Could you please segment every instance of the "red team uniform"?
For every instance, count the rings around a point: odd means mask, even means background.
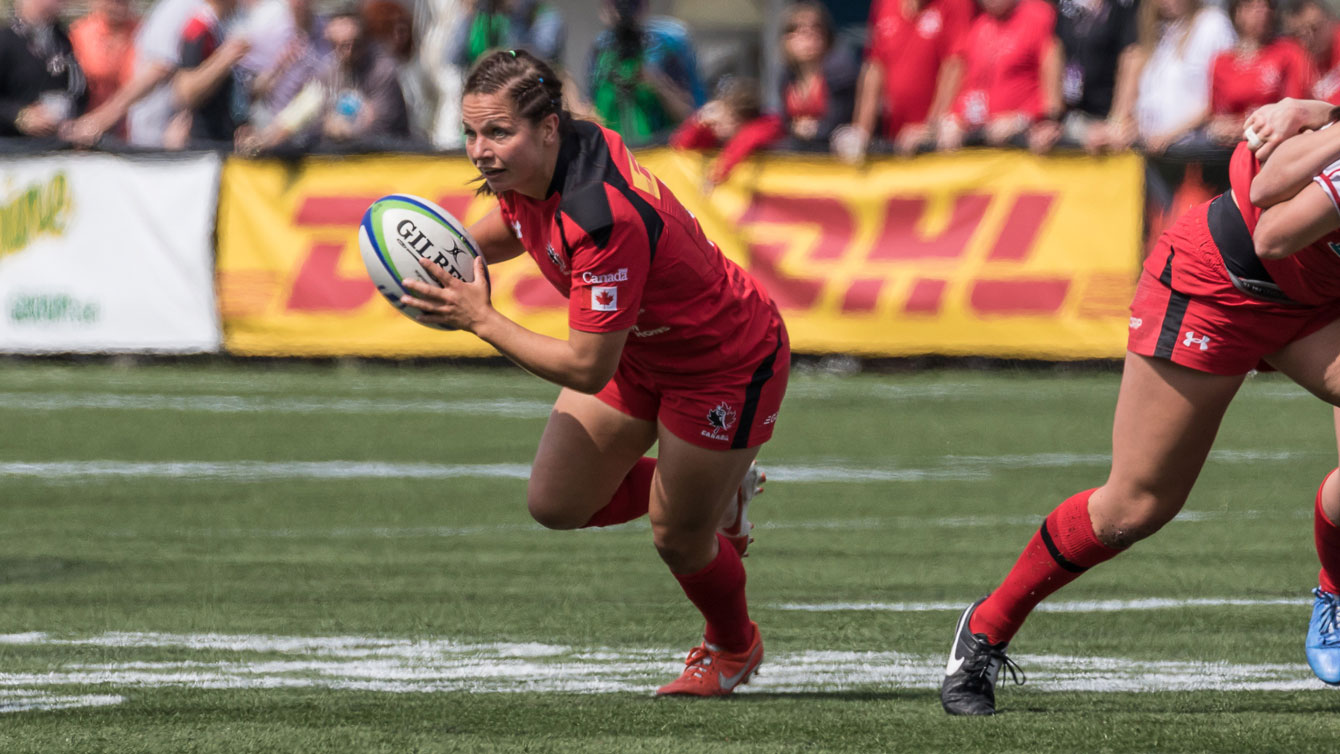
[[[603,333],[631,329],[614,378],[596,395],[601,401],[635,418],[660,422],[677,437],[698,446],[719,450],[759,446],[772,435],[789,373],[789,339],[778,310],[765,291],[705,237],[700,225],[660,181],[639,165],[616,133],[587,121],[574,121],[563,136],[555,173],[545,199],[533,199],[508,190],[499,196],[502,216],[552,285],[569,300],[569,327],[582,332]]]
[[[1214,58],[1211,71],[1211,109],[1214,114],[1232,114],[1245,115],[1257,108],[1280,100],[1287,97],[1306,98],[1313,84],[1314,73],[1305,51],[1293,40],[1280,38],[1249,56],[1243,56],[1231,49],[1220,53]]]
[[[1045,0],[1022,0],[1002,19],[985,13],[979,14],[963,39],[962,51],[965,63],[965,75],[952,110],[963,125],[970,128],[983,126],[994,117],[1018,113],[1036,120],[1044,115],[1040,66],[1054,33],[1057,11]]]
[[[976,10],[971,0],[928,0],[911,20],[903,15],[902,0],[875,0],[871,12],[869,57],[882,65],[885,71],[882,94],[884,136],[892,141],[906,125],[924,123],[934,100],[940,67],[951,56],[959,53],[963,38]]]
[[[1161,237],[1145,263],[1131,309],[1128,350],[1141,355],[1164,358],[1199,371],[1224,375],[1243,374],[1261,365],[1262,358],[1340,318],[1340,231],[1333,232],[1281,261],[1258,259],[1251,237],[1262,211],[1250,204],[1250,186],[1261,165],[1244,142],[1237,147],[1230,164],[1230,191],[1185,213]],[[1313,180],[1324,188],[1340,213],[1340,165],[1338,161]]]

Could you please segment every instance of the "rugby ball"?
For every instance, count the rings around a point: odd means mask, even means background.
[[[421,311],[399,301],[407,292],[401,281],[408,279],[418,280],[436,287],[441,286],[420,263],[421,259],[436,263],[459,280],[473,282],[474,258],[479,256],[478,246],[464,225],[448,212],[432,202],[417,196],[393,194],[377,199],[365,212],[359,227],[359,244],[362,258],[370,278],[380,294],[398,310],[415,321]],[[442,325],[421,323],[439,329],[453,329]]]

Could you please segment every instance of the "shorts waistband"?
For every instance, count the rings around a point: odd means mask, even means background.
[[[1240,211],[1228,191],[1212,200],[1208,209],[1207,222],[1208,228],[1230,279],[1235,288],[1246,295],[1259,300],[1288,305],[1301,305],[1289,297],[1275,282],[1256,254],[1253,240]]]

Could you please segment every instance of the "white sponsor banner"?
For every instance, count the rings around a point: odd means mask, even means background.
[[[216,154],[141,157],[74,153],[0,158],[0,352],[198,352],[219,350],[221,336],[214,291],[212,248],[220,162]]]

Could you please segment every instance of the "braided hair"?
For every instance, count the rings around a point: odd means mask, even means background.
[[[549,65],[526,50],[509,50],[499,49],[486,54],[472,68],[466,79],[463,94],[491,94],[502,93],[519,115],[536,124],[552,113],[558,115],[563,125],[571,117],[563,105],[562,83]]]
[[[471,69],[465,81],[462,95],[481,94],[501,94],[511,105],[519,116],[537,125],[550,114],[558,115],[560,134],[566,131],[572,115],[563,105],[562,81],[548,64],[526,50],[497,49],[482,56]],[[477,190],[477,194],[492,194],[491,190],[481,177],[481,185]]]

